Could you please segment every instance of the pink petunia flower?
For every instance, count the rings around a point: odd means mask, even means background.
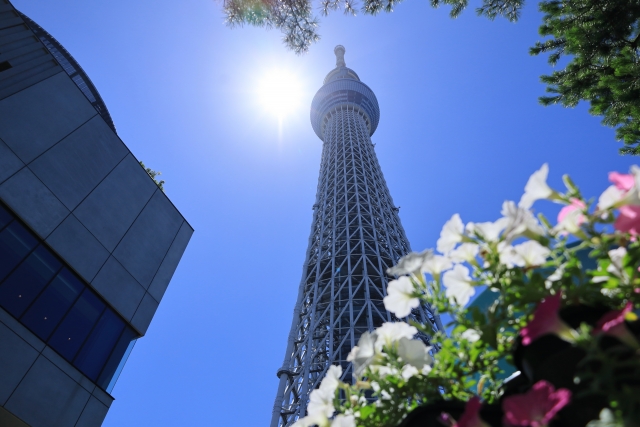
[[[574,234],[579,233],[580,227],[587,220],[582,212],[586,207],[585,203],[579,199],[573,198],[571,200],[571,204],[563,207],[560,211],[557,219],[558,225],[554,228],[564,234],[567,232]]]
[[[640,234],[640,206],[634,205],[627,205],[619,207],[619,215],[614,223],[614,228],[619,231],[624,232],[628,232],[635,236]]]
[[[504,424],[518,426],[545,427],[563,407],[567,405],[571,399],[571,391],[567,389],[562,389],[555,390],[554,386],[543,380],[536,383],[527,393],[506,397],[503,401],[502,406],[504,413]]]
[[[480,416],[479,412],[482,404],[477,396],[475,396],[466,403],[464,412],[457,423],[448,413],[443,412],[440,416],[439,421],[445,425],[453,427],[491,427],[486,423],[484,422]]]
[[[572,212],[586,208],[586,204],[582,201],[578,199],[575,198],[571,199],[571,204],[563,207],[560,211],[558,215],[558,222],[561,222]],[[585,222],[585,218],[584,215],[579,215],[575,222],[579,225]]]
[[[630,174],[623,174],[616,172],[609,172],[609,181],[615,185],[619,190],[627,191],[634,187],[635,182],[634,176]]]
[[[561,320],[558,314],[561,303],[561,294],[555,295],[546,297],[542,302],[540,302],[534,313],[533,318],[520,332],[522,339],[522,343],[526,346],[530,344],[539,337],[549,334],[554,334],[567,341],[573,341],[574,337],[574,330]]]
[[[634,348],[640,348],[640,344],[624,323],[626,319],[633,310],[633,304],[628,301],[624,308],[620,310],[614,310],[607,313],[600,318],[593,330],[593,334],[605,334],[613,336],[625,343]]]

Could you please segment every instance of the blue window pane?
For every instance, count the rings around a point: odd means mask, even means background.
[[[46,249],[42,246],[38,246],[0,286],[0,305],[16,317],[20,317],[61,267],[60,262]]]
[[[1,206],[0,207],[0,230],[1,230],[8,224],[13,220],[13,215],[11,214],[5,209]]]
[[[106,390],[108,387],[117,370],[121,369],[121,362],[124,362],[123,358],[132,340],[136,338],[136,333],[131,328],[126,327],[113,351],[98,380],[98,385]]]
[[[57,328],[49,342],[49,345],[69,361],[72,361],[76,354],[96,323],[105,308],[105,304],[101,302],[97,296],[87,289],[85,289],[70,311],[67,314],[58,328]]]
[[[0,280],[4,279],[37,244],[36,239],[21,225],[15,220],[0,233]]]
[[[73,364],[92,380],[96,381],[104,365],[109,357],[121,334],[126,324],[112,311],[108,308],[103,314],[98,323],[81,349]]]
[[[22,317],[21,321],[41,338],[46,341],[85,287],[70,271],[64,268],[45,289]]]

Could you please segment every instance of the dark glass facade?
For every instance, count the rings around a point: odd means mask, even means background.
[[[0,203],[0,306],[12,315],[54,350],[104,390],[108,390],[120,365],[138,334],[85,283],[74,273],[38,238]]]

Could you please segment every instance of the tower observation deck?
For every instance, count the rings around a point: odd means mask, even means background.
[[[318,187],[308,248],[283,365],[277,372],[279,383],[270,427],[287,427],[305,415],[310,392],[318,386],[330,365],[339,363],[343,368],[343,381],[350,382],[352,378],[351,365],[345,359],[363,332],[372,330],[385,322],[398,320],[385,309],[383,301],[388,280],[385,271],[411,250],[382,173],[370,138],[377,128],[380,112],[375,94],[344,62],[344,46],[337,46],[334,51],[336,55],[336,66],[326,77],[311,104],[311,123],[316,134],[323,142],[323,148]],[[440,322],[429,307],[417,307],[409,317],[441,328]]]

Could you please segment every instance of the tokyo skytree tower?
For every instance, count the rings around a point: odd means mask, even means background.
[[[388,280],[385,271],[411,250],[378,162],[370,136],[376,131],[380,114],[376,96],[344,62],[344,46],[334,48],[337,66],[326,77],[311,104],[311,123],[316,134],[324,143],[310,239],[283,365],[277,372],[279,383],[270,427],[287,427],[305,415],[310,392],[318,386],[330,365],[339,364],[344,368],[343,381],[351,382],[352,372],[347,356],[362,334],[396,318],[385,309],[383,302]],[[426,307],[417,307],[410,316],[424,323],[441,328],[440,320]]]

